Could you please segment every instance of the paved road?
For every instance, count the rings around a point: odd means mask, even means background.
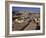
[[[31,23],[23,30],[35,30],[37,26],[37,24],[32,21],[33,22],[29,22]]]

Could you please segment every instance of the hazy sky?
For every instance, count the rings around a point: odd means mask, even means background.
[[[30,11],[34,13],[40,13],[40,8],[30,7],[12,7],[12,11],[19,11],[26,10]]]

